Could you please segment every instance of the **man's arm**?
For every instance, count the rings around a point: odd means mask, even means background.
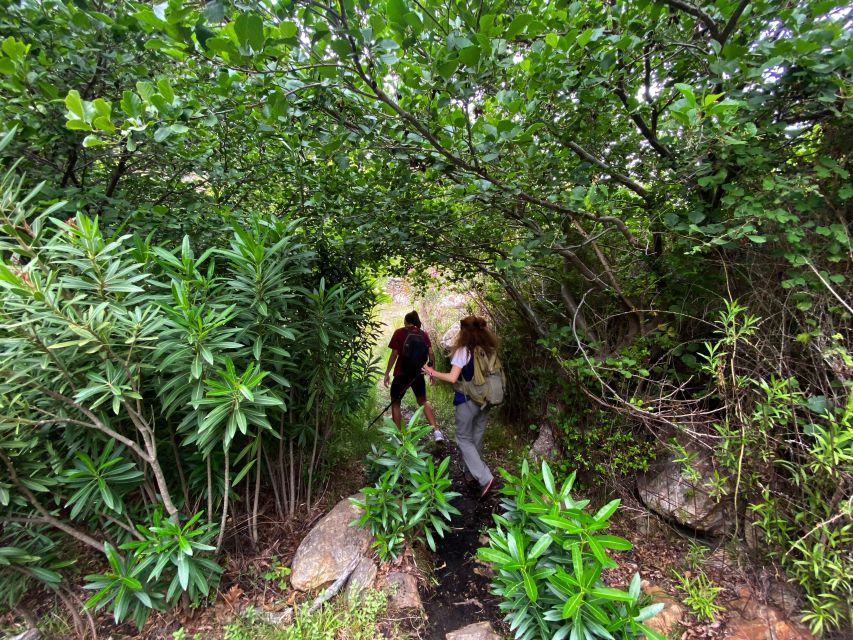
[[[398,351],[395,349],[393,349],[389,358],[384,377],[384,384],[387,388],[390,384],[390,374],[393,369],[398,357]]]

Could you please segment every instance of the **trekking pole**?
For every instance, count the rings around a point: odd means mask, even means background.
[[[368,430],[374,425],[377,420],[384,415],[386,411],[390,408],[394,401],[393,397],[391,401],[371,422],[367,428]],[[403,389],[400,396],[400,401],[402,398],[414,382],[416,378],[413,378]]]

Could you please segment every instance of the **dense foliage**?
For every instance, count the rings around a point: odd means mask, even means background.
[[[590,500],[574,500],[571,496],[576,474],[571,474],[561,485],[557,484],[547,463],[542,463],[541,472],[531,472],[525,460],[519,477],[503,472],[506,484],[502,490],[502,514],[495,516],[496,528],[489,530],[489,547],[479,549],[479,557],[494,564],[496,572],[492,591],[502,599],[501,605],[516,639],[523,640],[542,638],[627,639],[645,636],[657,640],[663,637],[641,624],[664,608],[661,603],[641,607],[640,574],[635,574],[628,591],[608,587],[601,579],[602,570],[619,565],[608,555],[607,550],[627,550],[632,547],[627,539],[603,533],[620,500],[611,501],[592,515],[584,511]]]
[[[62,533],[107,555],[111,572],[86,578],[97,592],[87,603],[94,607],[110,603],[118,622],[130,613],[140,626],[150,609],[176,603],[185,592],[193,603],[207,596],[220,567],[205,554],[217,550],[243,517],[251,540],[257,541],[261,486],[271,489],[280,516],[313,506],[318,482],[327,470],[334,429],[359,409],[371,380],[372,323],[370,290],[357,281],[328,284],[318,273],[318,257],[298,220],[261,215],[231,230],[230,244],[194,250],[187,236],[178,250],[155,246],[139,235],[104,236],[98,220],[80,213],[64,222],[27,205],[38,192],[23,193],[13,167],[2,181],[2,248],[8,259],[0,268],[3,295],[0,321],[3,406],[0,456],[5,472],[0,499],[7,511],[3,533],[25,556],[5,555],[22,580],[41,579],[53,585],[59,578],[50,566],[40,573],[30,564],[44,553],[44,539]],[[5,603],[14,605],[25,585],[4,581]]]
[[[110,516],[104,530],[121,538],[129,511],[159,507],[181,527],[199,510],[208,524],[227,511],[228,484],[273,488],[278,509],[287,514],[308,495],[325,440],[311,439],[357,406],[367,371],[363,337],[372,295],[355,298],[367,273],[437,266],[481,289],[506,337],[516,406],[552,406],[575,447],[597,438],[616,448],[633,438],[638,448],[617,460],[590,453],[565,462],[622,477],[647,465],[649,441],[714,450],[720,499],[732,500],[738,537],[748,530],[806,592],[807,619],[817,633],[850,627],[853,478],[851,455],[851,304],[850,269],[851,13],[841,0],[647,0],[527,2],[406,0],[129,2],[6,0],[0,20],[0,123],[17,132],[5,152],[29,178],[18,197],[9,177],[3,209],[4,323],[3,350],[21,361],[3,425],[16,444],[3,452],[12,465],[31,463],[18,444],[19,421],[52,419],[18,413],[20,406],[57,412],[55,393],[87,409],[107,428],[131,429],[104,456],[105,436],[72,461],[70,444],[37,455],[19,480],[38,500],[42,485],[57,500],[43,508],[62,522]],[[20,576],[64,561],[40,529],[33,549],[17,542],[18,529],[3,523]],[[173,449],[172,434],[185,477],[158,479],[155,461]],[[49,248],[52,262],[36,259],[28,248],[36,238]],[[67,402],[59,416],[96,424]],[[226,416],[216,410],[230,396],[242,407]],[[18,202],[41,180],[45,185],[27,204]],[[53,299],[69,317],[55,318],[47,305]],[[0,498],[14,485],[0,477]],[[183,375],[163,376],[162,362]]]

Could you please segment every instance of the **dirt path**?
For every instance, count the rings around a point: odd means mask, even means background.
[[[502,615],[498,608],[498,599],[490,593],[490,579],[481,573],[484,567],[476,562],[476,551],[481,546],[480,537],[493,523],[491,515],[498,505],[498,494],[493,492],[483,500],[479,498],[477,489],[468,487],[463,477],[456,448],[448,442],[446,455],[451,455],[451,474],[453,482],[453,490],[463,494],[452,502],[462,513],[451,522],[452,531],[437,541],[436,567],[435,576],[438,584],[427,592],[421,592],[427,619],[427,626],[423,636],[427,640],[444,640],[447,633],[476,622],[490,621],[497,632],[502,629]]]

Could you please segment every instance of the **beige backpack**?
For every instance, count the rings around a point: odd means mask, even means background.
[[[502,365],[496,351],[489,354],[481,347],[476,347],[473,354],[474,368],[474,375],[470,381],[464,380],[461,374],[454,386],[455,390],[467,396],[478,405],[484,408],[499,405],[504,401],[505,377]]]

